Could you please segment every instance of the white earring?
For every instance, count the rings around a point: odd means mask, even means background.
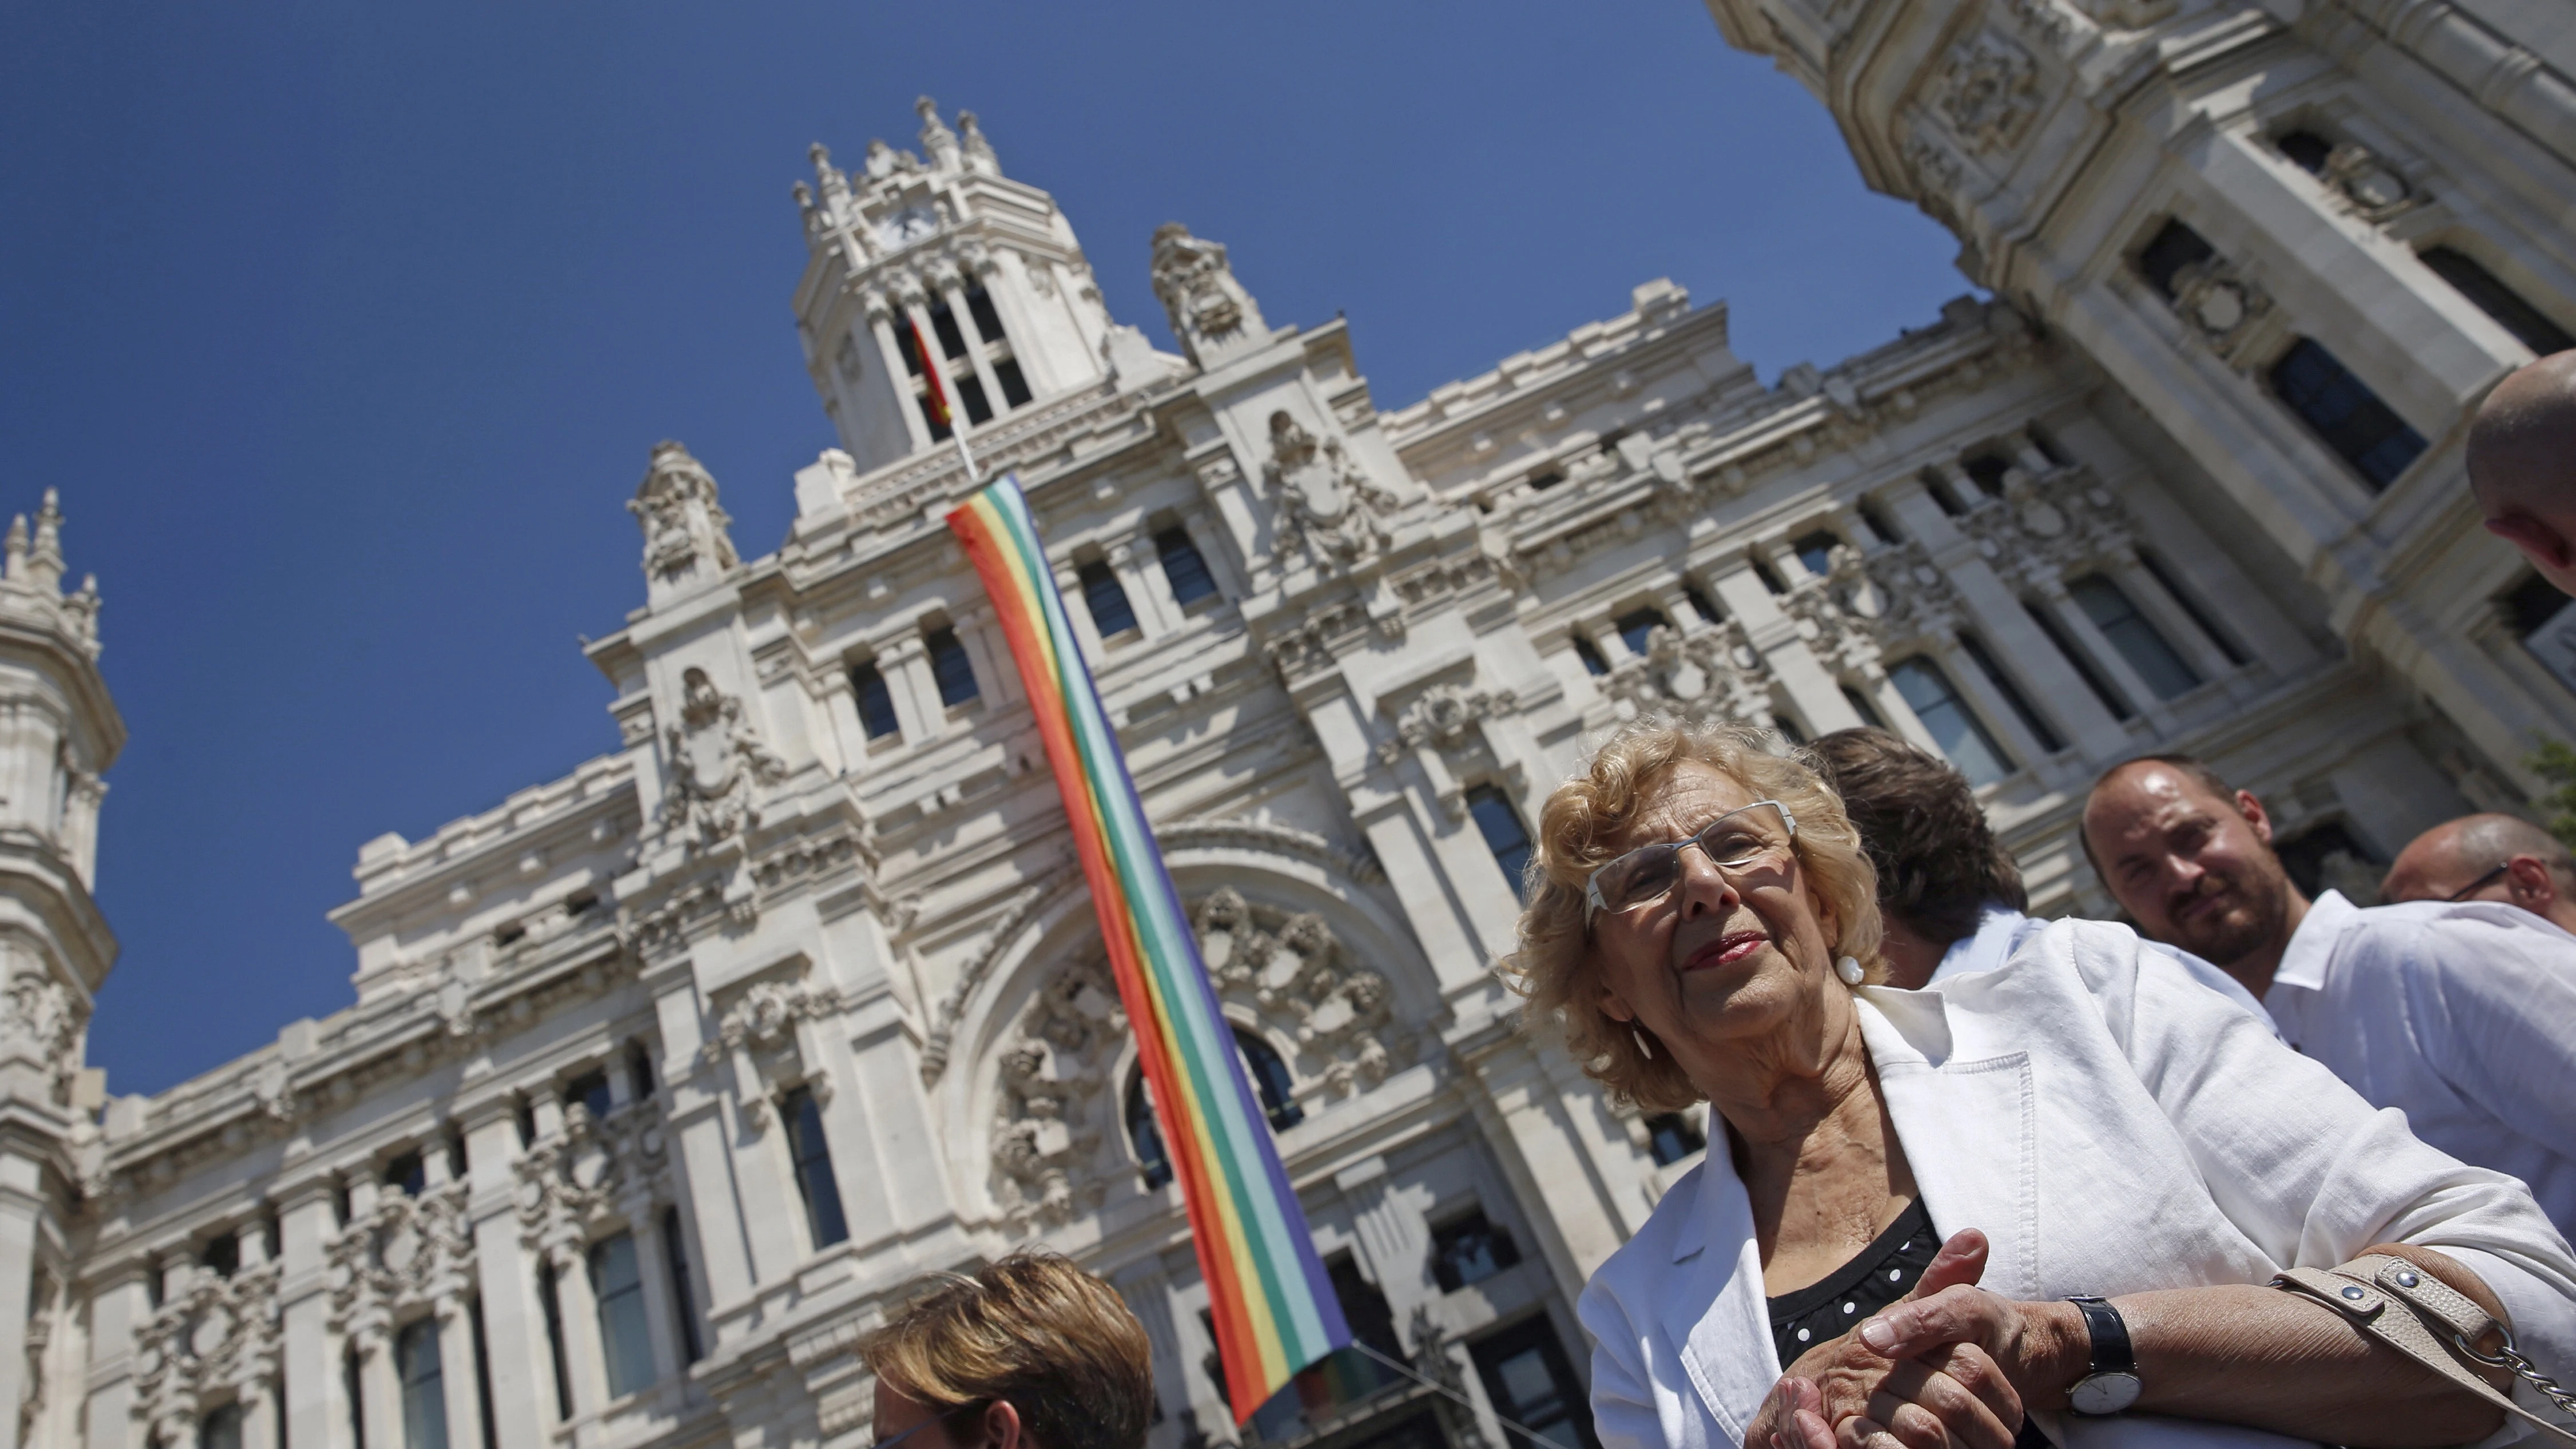
[[[1855,987],[1863,983],[1865,975],[1864,969],[1855,958],[1847,955],[1840,958],[1836,966],[1836,973],[1846,985]]]
[[[1643,1056],[1651,1060],[1654,1054],[1640,1030],[1632,1027],[1632,1039]]]

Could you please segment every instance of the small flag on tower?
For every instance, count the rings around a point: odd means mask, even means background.
[[[928,413],[935,428],[954,429],[953,410],[948,399],[941,367],[922,332],[917,320],[908,316],[906,320],[916,356],[920,359],[927,386]]]
[[[1182,1191],[1211,1310],[1231,1407],[1241,1424],[1298,1373],[1351,1342],[1351,1335],[1273,1141],[1108,718],[1082,656],[1029,509],[1014,476],[1005,475],[946,516],[987,589],[1019,670],[1062,799],[1172,1166]]]

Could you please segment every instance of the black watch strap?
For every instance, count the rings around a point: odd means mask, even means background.
[[[2071,1389],[2069,1407],[2078,1415],[2101,1416],[2124,1412],[2141,1394],[2141,1382],[2137,1375],[2134,1347],[2122,1316],[2113,1305],[2099,1296],[2077,1295],[2066,1299],[2078,1308],[2086,1324],[2090,1345],[2090,1363],[2087,1372]]]
[[[2066,1300],[2076,1305],[2085,1319],[2091,1342],[2091,1355],[2088,1374],[2117,1373],[2135,1374],[2136,1368],[2134,1350],[2123,1317],[2106,1299],[2096,1296],[2074,1296]]]

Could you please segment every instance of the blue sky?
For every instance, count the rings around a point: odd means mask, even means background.
[[[656,439],[681,438],[715,471],[746,555],[774,548],[792,516],[789,474],[832,440],[799,358],[787,302],[804,257],[788,189],[818,138],[851,163],[873,134],[912,147],[916,93],[978,111],[1008,173],[1052,190],[1082,237],[1114,313],[1170,345],[1144,271],[1151,228],[1173,218],[1230,245],[1237,271],[1275,323],[1347,316],[1376,400],[1389,408],[1624,307],[1630,286],[1661,274],[1731,306],[1737,349],[1764,373],[1877,345],[1964,290],[1949,238],[1910,208],[1865,192],[1823,108],[1762,61],[1730,51],[1690,0],[1214,6],[508,4],[14,5],[0,17],[0,445],[10,459],[0,514],[61,488],[71,569],[101,576],[106,672],[133,734],[106,801],[99,896],[123,944],[89,1047],[117,1092],[158,1090],[348,1003],[351,950],[323,913],[349,896],[356,845],[385,829],[416,837],[615,746],[606,685],[576,651],[642,600],[638,535],[624,508]]]

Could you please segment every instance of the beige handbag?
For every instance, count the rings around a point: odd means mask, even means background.
[[[2276,1276],[2271,1285],[2315,1299],[2338,1311],[2361,1331],[2568,1445],[2576,1445],[2576,1435],[2527,1411],[2487,1381],[2472,1365],[2507,1370],[2532,1386],[2561,1411],[2576,1417],[2576,1397],[2540,1371],[2515,1348],[2511,1335],[2472,1300],[2406,1260],[2388,1255],[2368,1255],[2327,1270],[2295,1267]],[[2496,1355],[2481,1354],[2473,1345],[2492,1330],[2502,1337]]]

